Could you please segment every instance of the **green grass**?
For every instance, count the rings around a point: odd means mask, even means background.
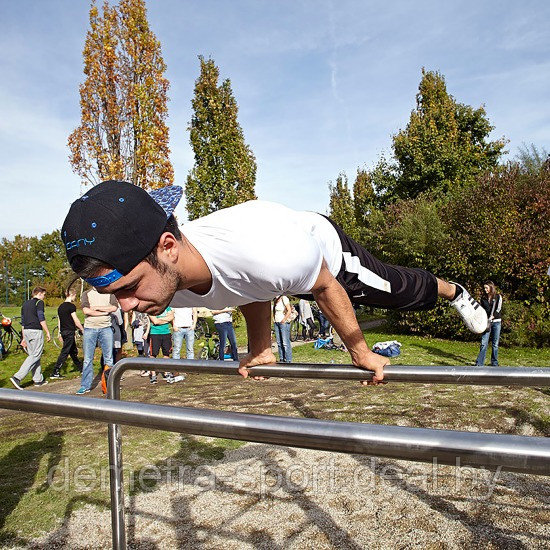
[[[479,349],[479,343],[458,341],[407,335],[397,335],[382,331],[380,327],[364,332],[367,342],[371,347],[376,341],[397,340],[402,344],[401,355],[390,362],[396,365],[474,365]],[[499,347],[499,363],[503,366],[546,366],[550,367],[550,348],[537,349],[533,348],[505,348]],[[324,363],[350,363],[349,355],[345,352],[335,351],[315,350],[312,343],[293,348],[293,361],[297,362]],[[490,360],[490,348],[485,362]]]
[[[10,351],[0,362],[0,387],[12,387],[8,379],[19,369],[26,356],[23,351],[16,351],[15,339]],[[52,372],[61,348],[55,347],[52,341],[45,343],[44,351],[41,362],[42,370],[45,376],[49,376]],[[57,314],[57,307],[46,307],[45,310],[46,321],[51,334],[57,325],[57,319],[53,319]],[[67,378],[72,378],[80,376],[73,364],[71,359],[68,359],[62,372]],[[2,307],[0,310],[4,315],[12,318],[20,315],[20,308],[12,307]],[[25,381],[26,384],[32,384],[29,375]],[[20,330],[20,325],[16,320],[13,324]],[[79,316],[83,322],[83,313],[79,311]]]

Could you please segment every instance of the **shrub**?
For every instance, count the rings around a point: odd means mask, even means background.
[[[510,165],[484,176],[455,195],[442,200],[435,201],[424,195],[413,200],[401,201],[371,215],[363,243],[377,256],[389,263],[424,268],[445,279],[458,281],[479,297],[483,280],[492,279],[511,305],[509,319],[505,319],[503,341],[504,345],[549,345],[548,333],[550,324],[550,277],[546,274],[550,261],[550,171],[542,170],[537,174],[521,172],[516,166]],[[434,310],[423,312],[391,313],[388,318],[394,330],[420,333],[435,336],[468,339],[472,337],[451,308],[441,302]]]

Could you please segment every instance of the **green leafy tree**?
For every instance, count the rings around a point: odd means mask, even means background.
[[[101,16],[94,0],[90,9],[90,25],[83,52],[85,80],[80,89],[81,123],[69,136],[70,162],[74,172],[80,176],[83,184],[94,184],[107,179],[119,179],[131,182],[144,188],[157,188],[173,181],[173,170],[169,157],[169,132],[166,124],[168,82],[164,75],[166,67],[162,57],[160,44],[149,27],[144,0],[121,0],[119,6],[111,7],[105,0]]]
[[[438,72],[423,70],[416,101],[416,108],[412,111],[408,125],[393,137],[393,159],[388,163],[384,158],[374,170],[377,190],[383,194],[386,203],[401,198],[413,198],[424,192],[433,192],[444,194],[455,188],[472,182],[476,176],[489,169],[496,167],[506,142],[504,139],[489,141],[489,134],[494,128],[490,123],[483,107],[475,108],[457,102],[447,91],[444,77]]]
[[[53,303],[62,296],[63,290],[74,277],[66,258],[65,251],[57,230],[39,237],[29,237],[18,235],[11,239],[1,239],[0,244],[0,262],[2,281],[1,289],[2,293],[0,299],[5,301],[5,293],[6,283],[8,287],[8,302],[19,305],[25,298],[26,293],[25,278],[29,281],[29,290],[39,284],[46,287],[48,293],[47,302]],[[9,276],[6,281],[6,271]]]
[[[336,180],[335,184],[329,183],[329,191],[330,195],[329,208],[329,217],[343,229],[347,234],[353,238],[357,237],[357,225],[355,219],[355,213],[354,204],[345,173],[341,173]]]
[[[220,209],[256,198],[255,192],[256,164],[255,158],[249,146],[245,143],[243,132],[237,120],[238,107],[232,92],[230,80],[226,79],[218,86],[219,70],[212,59],[206,60],[200,55],[200,75],[196,81],[192,104],[194,113],[190,125],[190,140],[194,153],[195,163],[187,178],[186,191],[187,211],[191,220]]]

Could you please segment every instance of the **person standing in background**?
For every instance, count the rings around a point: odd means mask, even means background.
[[[194,350],[195,330],[197,319],[197,312],[196,308],[172,308],[174,314],[172,340],[173,338],[172,358],[177,359],[181,359],[181,350],[184,339],[186,343],[186,359],[194,359]]]
[[[490,339],[492,343],[491,362],[491,366],[499,366],[498,359],[498,351],[502,320],[502,306],[503,300],[501,295],[496,292],[495,284],[491,281],[484,282],[484,295],[481,300],[481,305],[487,313],[488,317],[488,325],[487,330],[482,334],[480,349],[476,362],[476,366],[484,366],[486,355]]]
[[[310,340],[313,339],[313,336],[315,328],[315,324],[311,306],[309,301],[304,299],[300,299],[298,308],[299,312],[299,321],[302,327],[302,336],[304,341],[306,340],[306,336],[308,336]]]
[[[279,357],[279,361],[288,363],[292,362],[292,349],[290,339],[290,317],[292,313],[292,310],[288,296],[280,295],[274,300],[273,311],[275,333],[278,347]]]
[[[149,357],[150,349],[149,337],[150,323],[149,317],[147,314],[138,312],[133,309],[131,316],[132,338],[139,357]],[[145,377],[149,376],[149,371],[144,369],[140,372],[140,376]]]
[[[65,292],[66,297],[65,301],[58,307],[58,315],[59,337],[62,340],[63,346],[57,360],[52,374],[49,378],[58,379],[62,378],[61,372],[61,368],[68,357],[70,356],[78,370],[82,372],[82,364],[78,358],[78,350],[75,339],[75,331],[78,329],[82,334],[84,329],[77,315],[74,303],[76,296],[76,290],[70,288]]]
[[[150,324],[148,314],[138,312],[133,309],[131,316],[132,338],[134,344],[140,357],[149,357],[148,333]]]
[[[21,308],[21,320],[23,341],[21,345],[25,342],[28,355],[18,371],[10,378],[11,383],[19,390],[24,390],[20,383],[31,371],[33,380],[35,386],[41,386],[49,383],[43,377],[41,369],[41,358],[44,347],[44,333],[46,333],[47,341],[51,341],[50,333],[45,320],[44,307],[44,299],[47,291],[41,287],[37,287],[33,289],[32,298],[24,302]]]
[[[151,356],[155,359],[161,350],[164,358],[170,358],[170,352],[172,347],[171,332],[170,328],[174,317],[174,315],[171,307],[167,307],[159,316],[149,315],[150,322]],[[155,370],[150,370],[150,384],[157,384],[157,375]],[[166,372],[164,375],[168,383],[173,382],[173,378],[172,373]]]
[[[219,336],[219,360],[225,360],[225,349],[227,340],[229,340],[231,351],[231,358],[235,361],[239,360],[235,333],[232,321],[232,314],[235,308],[227,307],[220,310],[212,310],[214,324]]]
[[[113,365],[113,333],[111,325],[111,313],[117,310],[119,303],[113,294],[101,294],[93,287],[83,293],[81,299],[81,306],[85,316],[83,342],[84,362],[82,372],[81,387],[76,391],[77,395],[88,393],[91,389],[93,378],[93,361],[96,347],[99,342],[101,348],[105,365],[104,370],[109,370]]]
[[[196,308],[173,308],[174,316],[173,322],[172,345],[172,359],[181,359],[181,350],[184,338],[186,343],[186,359],[194,359],[194,350],[195,330],[197,319],[197,312]],[[186,376],[174,371],[173,382],[183,381]]]

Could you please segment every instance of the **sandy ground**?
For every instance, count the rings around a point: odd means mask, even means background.
[[[430,548],[550,548],[550,485],[546,478],[516,474],[440,466],[257,444],[249,444],[227,453],[223,460],[172,472],[155,490],[126,498],[128,548],[142,549],[197,548],[220,549],[295,549]],[[111,545],[110,512],[88,505],[71,514],[57,530],[25,546],[34,549],[79,548],[107,548]]]

